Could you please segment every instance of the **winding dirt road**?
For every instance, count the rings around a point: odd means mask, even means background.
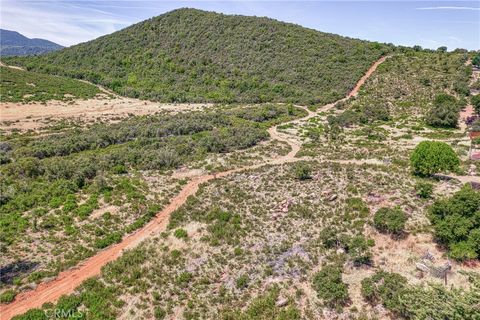
[[[195,194],[201,184],[218,177],[223,177],[233,173],[257,168],[269,164],[274,165],[301,160],[300,158],[295,158],[296,153],[300,150],[301,142],[293,139],[287,135],[279,132],[276,126],[268,130],[271,138],[286,142],[291,146],[291,150],[287,155],[278,157],[263,163],[214,174],[209,174],[193,178],[171,201],[165,208],[158,213],[156,217],[142,228],[124,238],[120,243],[113,245],[85,260],[75,267],[60,273],[54,280],[40,284],[33,290],[25,292],[19,294],[12,303],[0,306],[0,314],[2,320],[10,319],[14,316],[25,312],[33,308],[40,308],[44,303],[57,301],[63,295],[70,294],[86,279],[99,275],[103,266],[121,256],[123,251],[134,247],[144,240],[165,230],[171,213],[184,204],[188,197]],[[358,94],[359,89],[375,70],[387,57],[383,57],[373,64],[348,95],[339,101],[343,101]],[[302,118],[294,120],[290,123],[297,123],[308,120],[320,112],[330,110],[336,103],[332,103],[319,108],[315,113],[302,106],[309,114]]]

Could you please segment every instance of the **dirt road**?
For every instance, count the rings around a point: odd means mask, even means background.
[[[70,294],[86,279],[99,275],[103,266],[119,257],[123,251],[134,247],[144,240],[165,230],[171,213],[184,204],[188,197],[195,194],[200,184],[204,183],[212,179],[226,176],[233,173],[257,168],[269,164],[281,164],[301,160],[294,155],[300,150],[301,142],[279,132],[276,126],[269,130],[272,139],[287,142],[291,147],[291,151],[286,155],[273,159],[261,164],[231,170],[215,174],[209,174],[193,178],[171,201],[165,208],[158,213],[156,217],[142,228],[124,238],[120,243],[111,246],[79,264],[75,267],[60,273],[54,280],[40,284],[35,290],[20,293],[12,303],[0,306],[0,312],[2,320],[10,319],[14,316],[25,312],[33,308],[40,308],[44,303],[57,301],[63,295]],[[366,80],[386,58],[384,57],[373,64],[349,94],[343,100],[356,95],[361,86]],[[294,120],[291,123],[297,123],[308,120],[319,112],[328,110],[335,105],[333,103],[320,108],[314,113],[303,107],[309,114],[303,118]]]

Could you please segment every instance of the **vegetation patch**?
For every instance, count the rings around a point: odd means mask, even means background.
[[[441,243],[445,244],[449,250],[449,254],[452,258],[460,260],[475,259],[479,257],[480,253],[480,192],[474,190],[470,186],[466,185],[459,191],[449,198],[440,199],[434,202],[430,210],[429,216],[435,231],[435,235]]]
[[[59,76],[55,76],[33,72],[20,70],[7,67],[0,67],[0,71],[2,76],[0,82],[0,98],[2,102],[21,102],[25,103],[29,102],[38,101],[45,102],[49,100],[62,100],[64,101],[76,99],[85,99],[92,98],[101,91],[94,85],[65,77]]]
[[[5,59],[11,64],[20,64],[38,72],[62,75],[91,81],[109,88],[122,95],[143,99],[168,102],[244,102],[250,103],[269,102],[328,103],[343,97],[374,61],[392,48],[386,45],[337,36],[266,18],[219,14],[192,9],[179,9],[139,23],[120,31],[83,44],[44,56]]]

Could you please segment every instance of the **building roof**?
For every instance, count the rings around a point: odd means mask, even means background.
[[[480,137],[480,131],[470,131],[469,134],[470,139],[474,139],[478,137]]]

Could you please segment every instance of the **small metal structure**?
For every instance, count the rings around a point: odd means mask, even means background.
[[[416,263],[416,269],[420,271],[423,274],[429,274],[434,277],[439,278],[444,280],[445,285],[447,285],[447,279],[448,275],[452,270],[452,265],[449,260],[442,265],[435,265],[435,257],[428,251],[421,257],[420,261]]]

